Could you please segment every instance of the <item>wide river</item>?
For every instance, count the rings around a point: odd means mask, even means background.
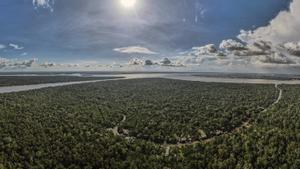
[[[117,74],[113,75],[109,75],[109,76],[113,76],[124,77],[124,78],[115,79],[95,80],[91,81],[63,82],[56,83],[38,84],[30,85],[14,86],[0,87],[0,93],[7,93],[25,91],[45,88],[63,86],[90,83],[109,81],[113,81],[131,79],[152,78],[161,78],[178,80],[193,81],[206,82],[227,83],[239,83],[260,84],[300,84],[300,80],[279,80],[259,79],[255,79],[233,78],[211,77],[206,77],[194,76],[186,74]],[[108,75],[99,75],[99,77],[108,76]]]

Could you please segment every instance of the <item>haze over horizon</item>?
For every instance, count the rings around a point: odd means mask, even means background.
[[[0,71],[66,71],[70,70],[129,71],[206,71],[239,72],[257,72],[298,73],[300,62],[300,21],[299,17],[300,0],[268,0],[264,1],[256,0],[250,1],[244,0],[236,1],[232,0],[224,1],[185,0],[181,1],[166,0],[162,1],[148,0],[92,0],[88,1],[78,0],[2,0],[0,4],[0,19],[1,23],[0,32]]]

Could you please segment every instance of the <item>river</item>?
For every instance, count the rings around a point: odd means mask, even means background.
[[[40,84],[26,85],[18,86],[14,86],[0,87],[0,93],[8,93],[15,92],[26,91],[45,88],[63,86],[80,84],[91,83],[109,81],[113,81],[131,79],[152,78],[161,78],[177,80],[193,81],[206,82],[227,83],[239,83],[260,84],[300,84],[300,80],[280,80],[258,79],[253,79],[237,78],[233,78],[211,77],[205,77],[195,76],[187,74],[171,74],[163,73],[159,74],[157,73],[151,74],[147,73],[147,74],[140,73],[138,74],[121,74],[109,75],[112,76],[120,76],[125,78],[112,79],[98,80],[87,81],[67,82],[52,83]],[[106,77],[101,75],[100,75],[97,77]]]

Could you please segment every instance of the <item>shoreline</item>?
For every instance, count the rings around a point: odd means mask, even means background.
[[[273,84],[277,85],[282,84],[293,85],[300,84],[300,80],[281,80],[259,79],[253,79],[239,78],[209,77],[195,76],[191,75],[175,74],[124,74],[117,74],[112,76],[113,77],[118,77],[122,76],[122,78],[108,79],[98,80],[82,81],[64,82],[52,83],[34,84],[28,85],[8,86],[0,87],[0,94],[17,92],[33,90],[47,88],[52,87],[56,87],[72,85],[81,84],[101,82],[110,81],[127,80],[132,79],[155,78],[160,78],[174,80],[178,80],[198,82],[215,83],[222,83],[245,84]],[[94,75],[91,77],[107,77],[107,75]]]

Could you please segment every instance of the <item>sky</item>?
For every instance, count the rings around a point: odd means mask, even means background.
[[[63,67],[68,70],[77,67],[88,69],[92,67],[108,69],[128,69],[129,65],[141,66],[147,70],[159,70],[161,66],[165,69],[196,70],[201,71],[221,66],[225,69],[233,69],[247,65],[249,71],[257,66],[270,67],[274,66],[298,67],[300,37],[295,35],[300,29],[300,23],[297,17],[300,6],[299,0],[184,0],[39,0],[0,0],[0,70],[24,69],[38,63],[39,68]],[[133,70],[140,69],[134,66]]]

